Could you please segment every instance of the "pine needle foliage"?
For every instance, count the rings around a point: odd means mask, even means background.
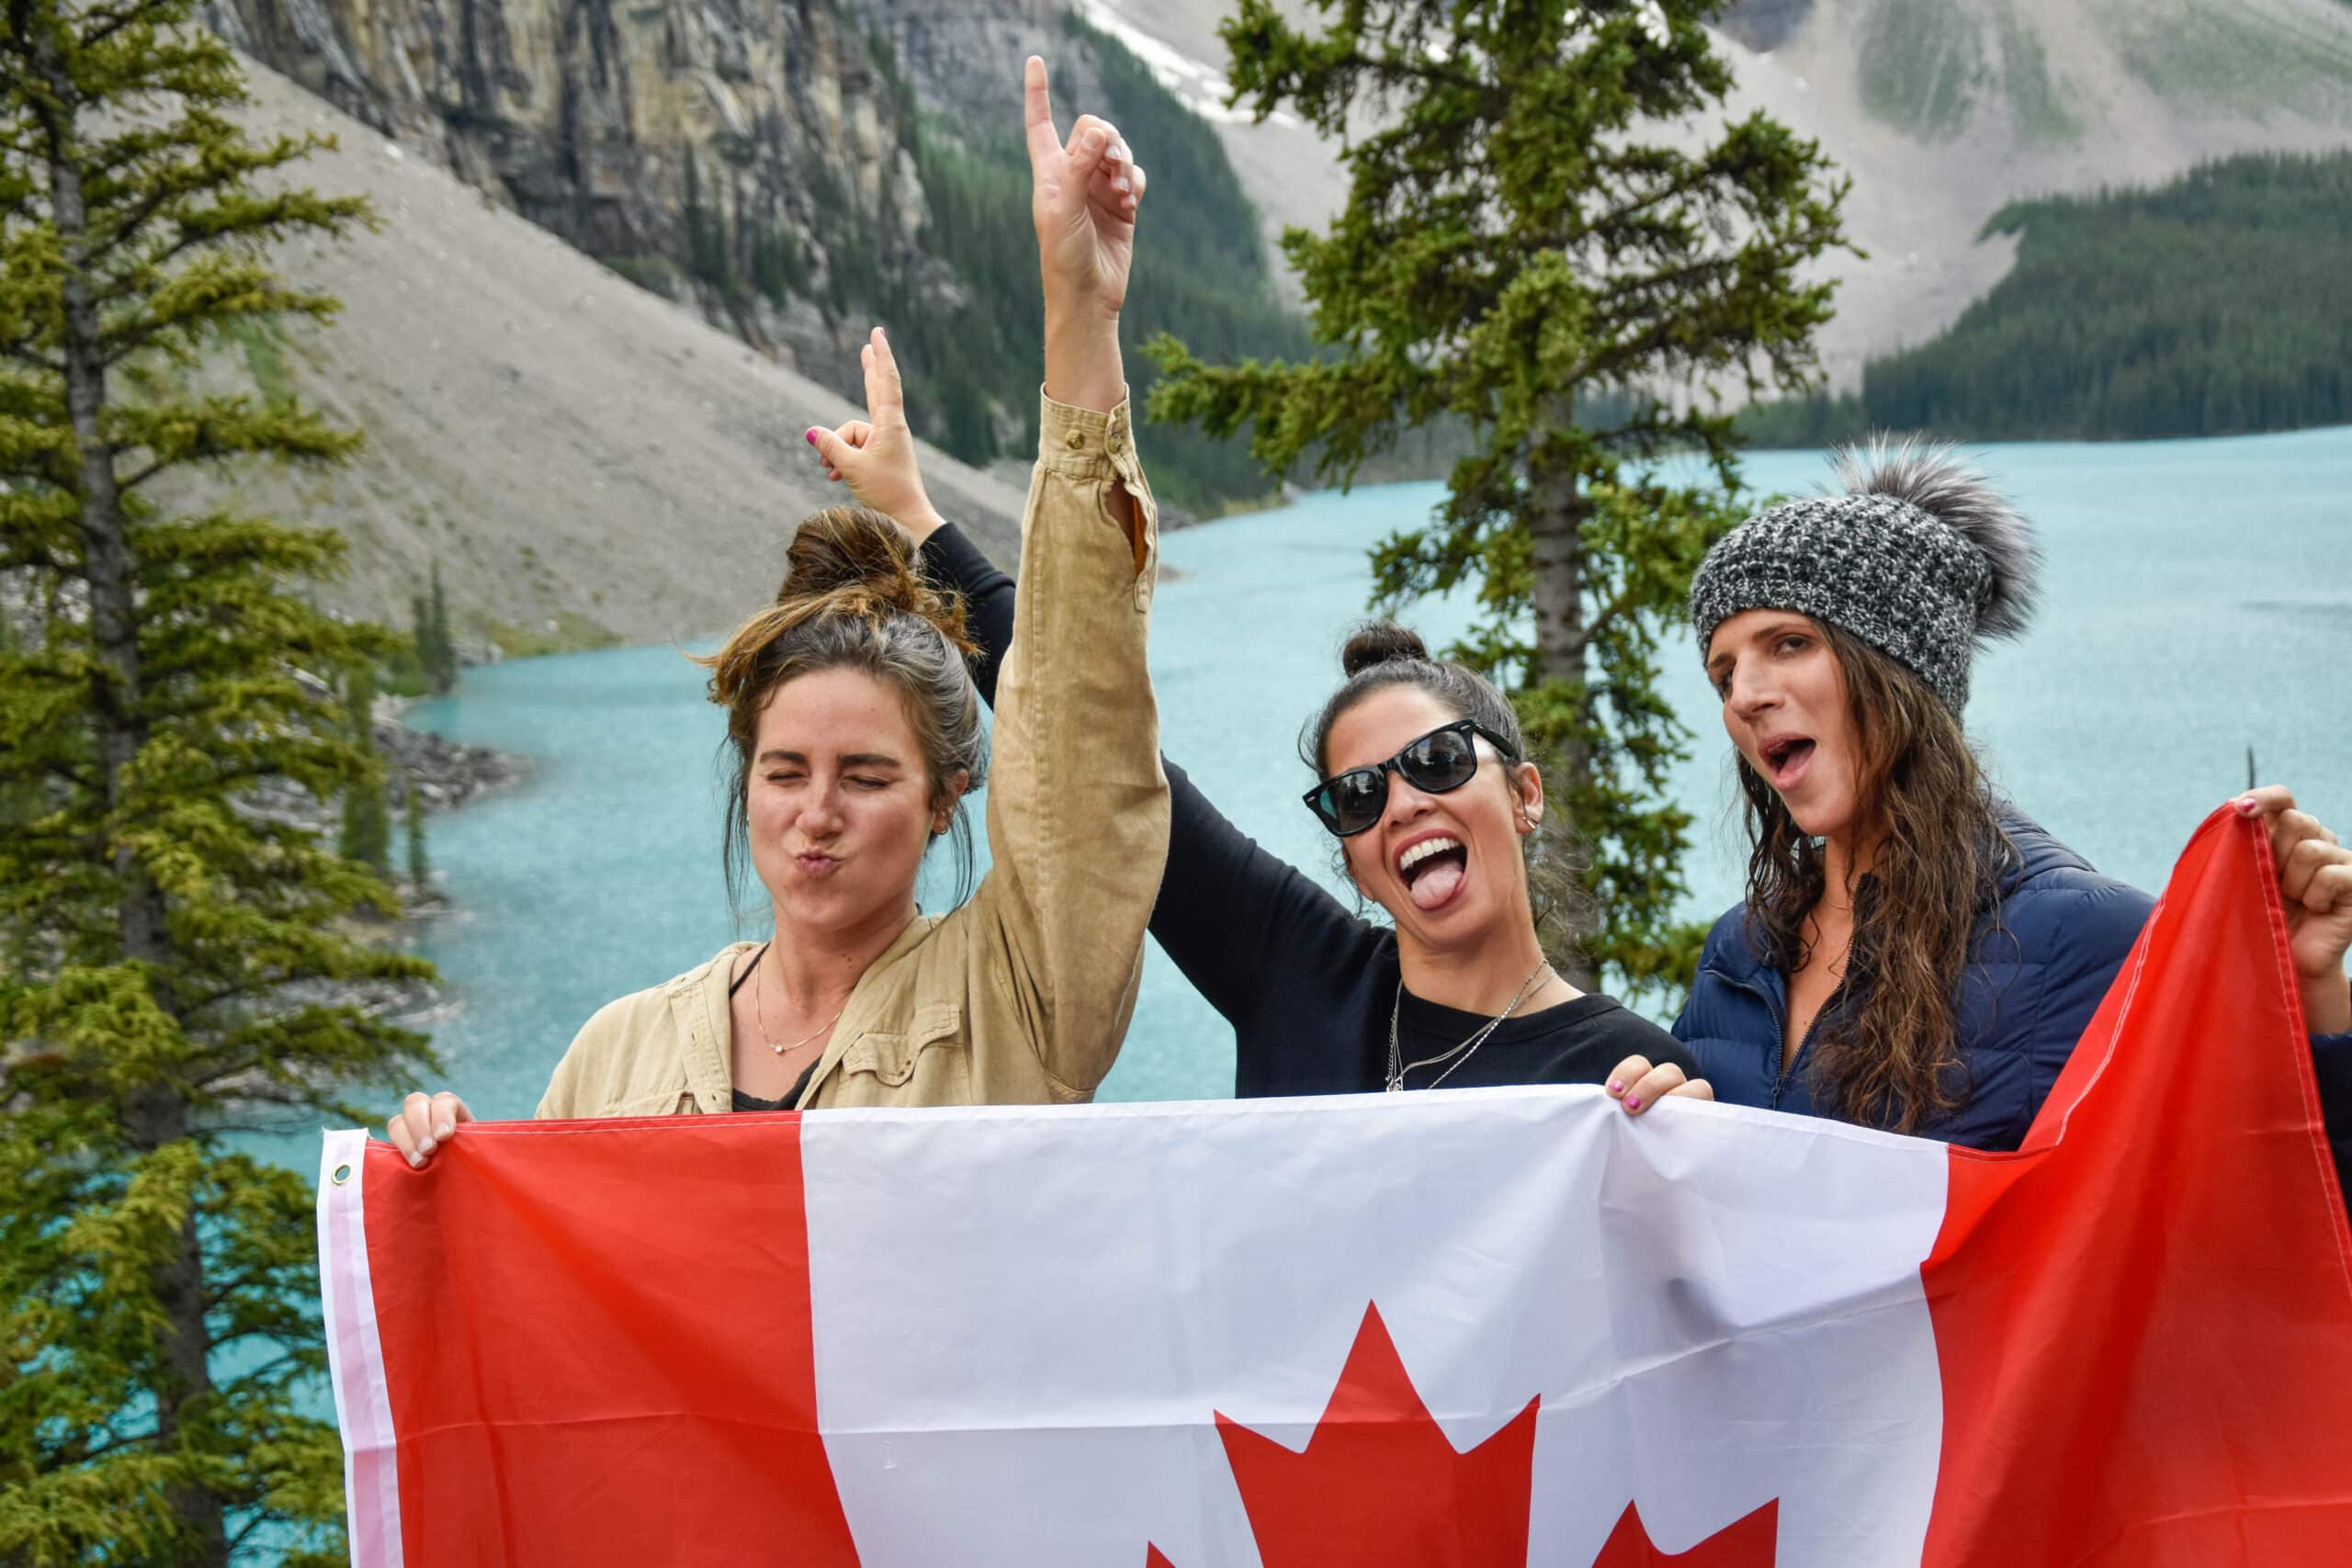
[[[1690,738],[1658,688],[1659,637],[1679,620],[1689,577],[1708,543],[1738,516],[1739,479],[1732,421],[1696,387],[1796,388],[1819,379],[1813,334],[1830,313],[1831,287],[1806,265],[1845,242],[1838,210],[1847,188],[1815,145],[1762,115],[1724,118],[1731,72],[1705,31],[1717,0],[1314,0],[1320,24],[1293,24],[1272,0],[1243,0],[1225,24],[1231,96],[1261,118],[1285,107],[1338,143],[1352,180],[1348,202],[1322,234],[1293,228],[1283,243],[1303,284],[1323,358],[1205,364],[1172,337],[1153,344],[1164,376],[1150,402],[1155,418],[1197,421],[1213,435],[1248,428],[1260,463],[1342,485],[1411,430],[1452,420],[1473,434],[1428,525],[1390,537],[1374,553],[1375,603],[1385,608],[1466,581],[1476,584],[1481,624],[1455,653],[1510,688],[1550,780],[1554,833],[1567,835],[1586,897],[1548,940],[1561,971],[1588,987],[1606,973],[1621,991],[1672,992],[1695,963],[1697,932],[1674,921],[1690,819],[1663,797]]]
[[[297,1390],[322,1368],[309,1182],[233,1152],[230,1135],[276,1114],[356,1115],[337,1087],[423,1066],[424,1043],[351,1001],[350,983],[420,976],[425,965],[351,939],[344,917],[394,905],[382,879],[254,804],[256,787],[291,782],[324,804],[373,775],[376,764],[354,741],[332,681],[390,646],[383,633],[331,620],[293,589],[338,569],[340,540],[224,510],[175,516],[153,495],[173,472],[251,460],[331,464],[355,444],[291,395],[261,401],[194,390],[180,368],[277,317],[328,318],[335,302],[288,285],[266,265],[266,244],[368,221],[360,201],[324,197],[276,177],[318,140],[248,137],[232,118],[244,93],[233,55],[196,24],[196,0],[0,0],[0,603],[16,620],[0,661],[0,1561],[221,1564],[246,1549],[334,1548],[340,1521],[340,1464],[333,1427],[300,1412]]]

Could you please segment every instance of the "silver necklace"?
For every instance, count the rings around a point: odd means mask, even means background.
[[[776,1043],[770,1033],[764,1019],[764,984],[754,983],[755,1016],[763,1040],[774,1054],[779,1056],[811,1043],[834,1026],[846,1005],[846,998],[842,1009],[823,1025],[800,1040],[786,1044]],[[764,952],[761,957],[763,968]]]
[[[1388,1055],[1385,1091],[1399,1092],[1405,1089],[1404,1077],[1410,1071],[1451,1062],[1453,1064],[1427,1087],[1434,1089],[1464,1064],[1505,1021],[1514,1013],[1541,976],[1549,971],[1548,962],[1539,962],[1503,1011],[1479,1028],[1466,1041],[1431,1057],[1407,1064],[1402,1062],[1398,1036],[1398,1024],[1404,987],[1401,973],[1393,1004],[1388,1036]]]

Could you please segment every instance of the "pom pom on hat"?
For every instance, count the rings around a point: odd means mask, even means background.
[[[1800,613],[1853,633],[1921,678],[1955,714],[1965,706],[1973,647],[1992,637],[2019,636],[2030,624],[2038,596],[2040,555],[2030,526],[1981,474],[1962,464],[1950,445],[1883,436],[1835,455],[1843,491],[1792,501],[1756,513],[1716,542],[1694,575],[1689,603],[1702,658],[1716,626],[1746,610],[1770,608]]]
[[[1882,433],[1862,443],[1836,448],[1831,460],[1839,482],[1849,495],[1886,495],[1918,508],[1960,535],[1985,557],[1991,578],[1976,609],[1977,639],[2021,637],[2039,606],[2041,552],[2026,520],[1981,472],[1963,464],[1955,445],[1912,435],[1897,437]]]

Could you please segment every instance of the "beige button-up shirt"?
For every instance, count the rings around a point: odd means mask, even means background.
[[[944,915],[917,917],[859,979],[798,1103],[804,1107],[1085,1101],[1114,1061],[1137,998],[1145,930],[1166,862],[1170,807],[1145,650],[1157,551],[1156,510],[1135,451],[1126,403],[1108,414],[1043,400],[1040,450],[1025,509],[1015,612],[1018,635],[1001,670],[986,818],[993,864],[967,903]],[[728,979],[750,943],[736,943],[676,978],[607,1004],[578,1032],[537,1110],[540,1117],[603,1117],[726,1111],[732,1106]],[[1136,535],[1118,520],[1109,503],[1121,484],[1135,496]]]

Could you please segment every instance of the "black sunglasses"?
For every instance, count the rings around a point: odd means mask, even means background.
[[[1304,802],[1330,833],[1345,839],[1372,828],[1384,813],[1388,792],[1387,773],[1393,770],[1419,790],[1432,794],[1450,792],[1467,783],[1476,772],[1477,755],[1475,738],[1485,738],[1508,762],[1520,761],[1516,750],[1504,737],[1466,717],[1439,728],[1417,739],[1384,762],[1351,769],[1324,780],[1303,795]]]

